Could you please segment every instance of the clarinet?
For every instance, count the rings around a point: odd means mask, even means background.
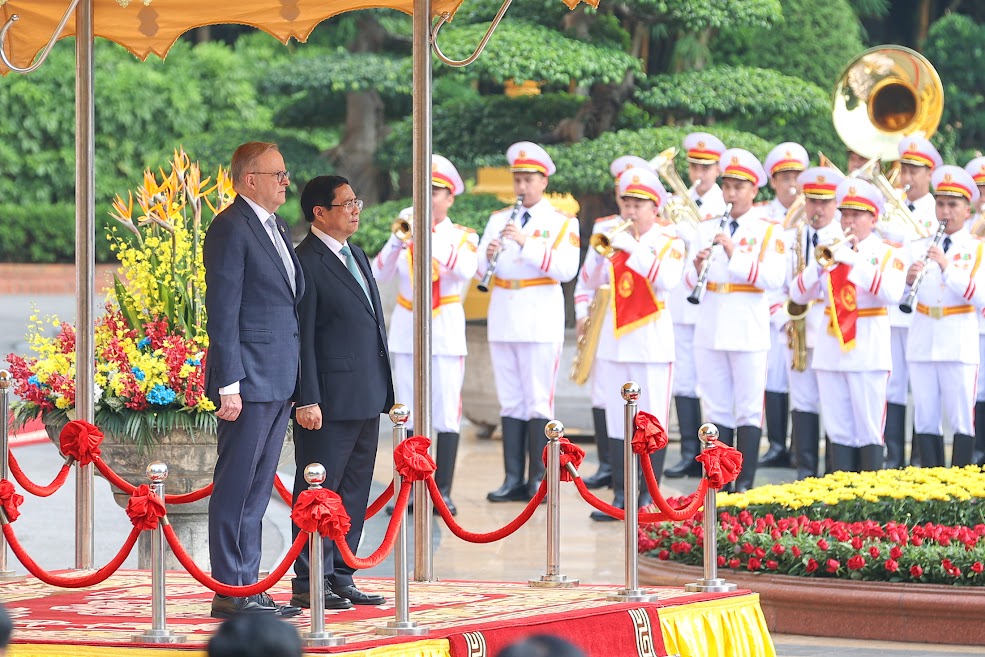
[[[687,299],[692,304],[700,304],[706,289],[707,283],[707,279],[710,269],[711,259],[711,254],[704,262],[694,289]],[[721,217],[719,226],[715,236],[722,234],[725,230],[730,218],[732,204],[729,203]],[[717,243],[713,241],[711,247],[713,250]]]
[[[495,273],[500,255],[503,250],[501,246],[493,255],[490,261],[486,272],[477,287],[480,292],[488,292],[491,280]],[[506,225],[514,224],[524,199],[524,194],[518,196]],[[502,231],[499,239],[502,240]]]
[[[932,247],[928,247],[928,251],[923,258],[924,268],[917,274],[909,292],[899,306],[901,311],[908,314],[912,313],[918,291],[927,270],[926,266],[929,261],[929,249]],[[939,247],[944,238],[946,222],[940,222],[931,246]]]

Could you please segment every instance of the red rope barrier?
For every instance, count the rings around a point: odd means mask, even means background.
[[[15,534],[12,525],[4,523],[3,532],[14,554],[25,568],[36,578],[47,584],[64,588],[82,588],[101,583],[118,570],[124,561],[129,555],[137,541],[141,530],[134,527],[123,546],[114,558],[107,564],[97,571],[81,576],[63,576],[50,573],[42,568],[24,551]]]
[[[92,462],[107,481],[127,494],[132,494],[137,488],[137,486],[128,482],[119,475],[100,457],[95,457]],[[194,502],[205,498],[212,494],[214,485],[211,483],[200,489],[183,494],[171,495],[165,494],[165,502],[168,504],[173,504],[177,505]]]
[[[282,561],[266,578],[252,585],[236,586],[229,585],[219,582],[201,570],[183,547],[170,524],[164,524],[163,528],[166,539],[179,563],[201,584],[219,595],[237,597],[244,597],[254,595],[266,591],[280,580],[298,557],[308,540],[308,534],[304,532],[299,533],[287,554]]]
[[[369,519],[376,515],[390,500],[393,496],[394,490],[394,483],[392,479],[387,489],[367,508],[365,519]]]
[[[641,459],[645,481],[650,494],[656,504],[667,520],[676,521],[682,521],[692,517],[702,508],[705,495],[709,485],[707,479],[702,478],[698,488],[692,497],[690,502],[681,508],[675,509],[668,503],[661,493],[649,457]]]
[[[625,509],[620,509],[602,501],[589,491],[580,477],[575,480],[576,488],[582,496],[585,501],[598,510],[611,516],[620,521],[625,521]],[[660,512],[654,513],[642,513],[638,514],[638,522],[639,524],[663,521],[668,519],[664,513]]]
[[[38,497],[48,497],[61,488],[67,479],[70,469],[70,463],[65,463],[56,475],[52,482],[46,486],[42,486],[34,483],[23,471],[15,457],[12,451],[8,450],[9,469],[15,480],[23,487],[26,492]]]
[[[165,495],[165,503],[170,504],[179,505],[198,501],[211,495],[215,486],[211,483],[206,486],[198,490],[183,494],[172,495],[168,494]]]
[[[365,569],[377,566],[389,555],[395,544],[397,532],[406,515],[406,509],[412,489],[410,482],[404,481],[401,486],[384,538],[379,548],[372,554],[365,558],[359,558],[351,550],[343,537],[335,541],[336,547],[346,564],[355,569]]]
[[[523,510],[515,519],[505,526],[495,531],[484,533],[475,533],[465,530],[458,525],[441,496],[433,477],[427,478],[428,488],[436,509],[443,519],[451,532],[457,537],[468,542],[479,543],[490,543],[504,538],[512,534],[530,519],[541,502],[546,496],[546,480],[542,481],[536,495],[531,499]]]
[[[274,488],[284,503],[290,507],[293,505],[293,495],[287,488],[277,473],[274,482]]]

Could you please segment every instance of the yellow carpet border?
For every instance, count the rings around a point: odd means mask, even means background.
[[[668,654],[684,657],[776,657],[775,649],[761,608],[759,593],[750,593],[745,595],[677,606],[663,607],[657,611],[663,637]]]

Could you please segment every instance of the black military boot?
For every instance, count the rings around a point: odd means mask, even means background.
[[[860,467],[860,449],[838,444],[832,442],[828,444],[831,457],[831,462],[832,472],[842,471],[847,472],[858,472]]]
[[[524,478],[524,470],[526,458],[527,428],[527,422],[516,418],[502,417],[503,441],[503,451],[505,475],[504,481],[500,488],[487,494],[487,500],[491,502],[526,501],[530,499]]]
[[[932,434],[914,434],[914,447],[919,450],[921,467],[943,467],[945,464],[944,455],[943,436]]]
[[[758,465],[764,467],[790,467],[790,455],[786,446],[789,412],[789,393],[769,392],[768,390],[765,394],[765,414],[767,434],[769,445],[768,451],[759,461]]]
[[[951,467],[961,467],[973,464],[974,460],[974,454],[975,436],[960,434],[955,434],[953,439],[951,463]]]
[[[874,444],[876,445],[867,445],[857,448],[858,452],[860,471],[874,471],[883,469],[884,457],[884,445]]]
[[[680,433],[681,459],[677,464],[665,470],[665,476],[669,478],[692,477],[700,477],[702,473],[700,464],[694,459],[700,452],[700,442],[697,436],[698,429],[701,423],[701,413],[700,400],[692,397],[675,396],[675,403]]]
[[[980,401],[975,403],[975,446],[973,456],[973,463],[980,465],[985,465],[985,401]]]
[[[446,432],[437,433],[436,460],[437,469],[435,473],[435,481],[444,502],[453,516],[457,514],[457,509],[450,497],[450,492],[454,477],[457,453],[460,437],[458,433]]]
[[[885,469],[897,469],[905,466],[905,420],[906,408],[904,404],[886,403],[886,417],[884,433],[884,439],[886,450]]]
[[[817,476],[820,435],[820,419],[818,414],[794,410],[791,414],[792,434],[792,441],[796,454],[798,479]]]
[[[619,509],[625,509],[624,489],[625,485],[625,467],[624,440],[609,438],[609,457],[612,474],[612,483],[614,494],[612,505]],[[618,520],[615,518],[597,509],[590,512],[590,518],[596,521],[605,522]]]
[[[547,445],[548,441],[545,430],[550,420],[542,418],[533,418],[527,422],[528,434],[528,476],[527,487],[528,497],[531,498],[535,496],[544,477],[546,468],[544,462],[544,449]],[[546,503],[546,496],[544,502]]]
[[[739,475],[735,483],[735,491],[741,493],[753,487],[758,461],[762,431],[760,427],[747,425],[736,428],[736,447],[743,456],[743,464]]]
[[[592,408],[595,441],[598,455],[599,467],[593,475],[582,479],[588,489],[597,489],[612,486],[612,476],[609,458],[609,441],[606,422],[606,413],[604,408]]]

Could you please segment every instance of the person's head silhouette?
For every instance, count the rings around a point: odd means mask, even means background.
[[[300,637],[295,627],[274,615],[256,614],[252,615],[242,614],[224,622],[208,642],[207,657],[302,657],[302,648]]]
[[[531,636],[508,646],[499,652],[496,657],[586,657],[585,652],[569,641],[553,635],[540,634]]]

